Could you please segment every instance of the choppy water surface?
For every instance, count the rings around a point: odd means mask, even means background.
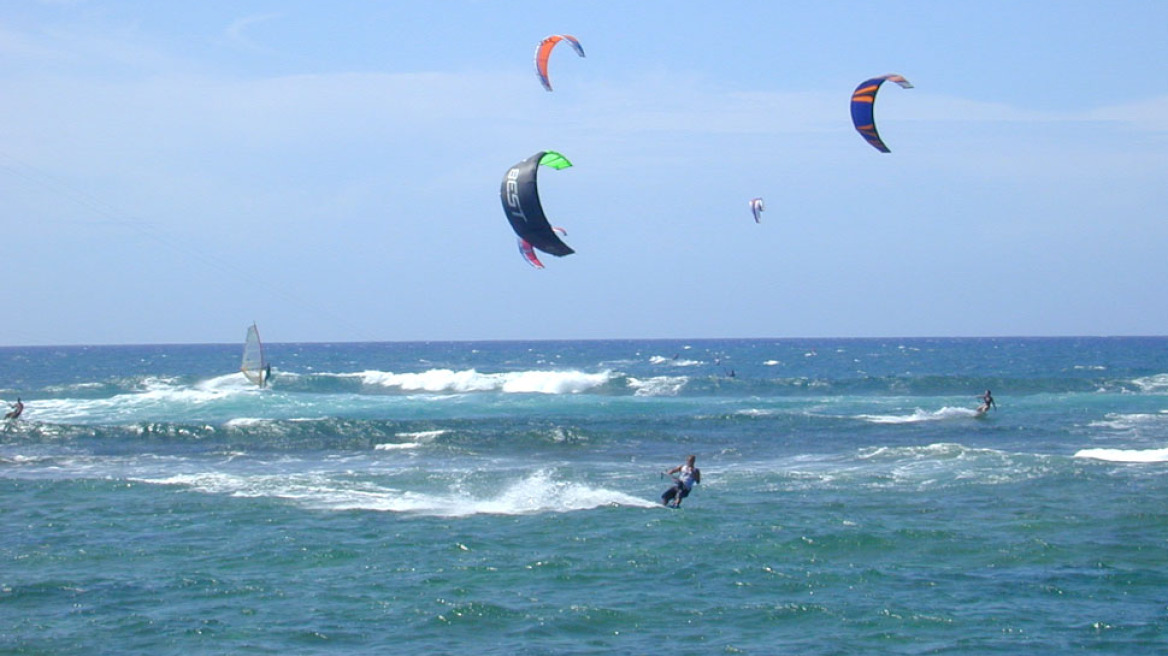
[[[238,372],[237,346],[84,347],[0,349],[0,397],[25,401],[24,417],[0,434],[0,652],[14,653],[485,653],[1026,653],[1080,649],[1143,654],[1165,649],[1168,431],[1168,338],[535,342],[270,345],[276,375],[271,389],[252,388]],[[669,482],[660,472],[697,453],[704,481],[679,511],[663,509],[656,500]],[[972,412],[985,388],[993,389],[999,408],[980,419]]]

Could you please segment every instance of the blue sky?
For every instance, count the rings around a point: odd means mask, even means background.
[[[205,1],[184,3],[28,0],[0,5],[0,225],[5,236],[0,271],[9,303],[0,326],[0,345],[237,342],[254,319],[269,341],[1166,334],[1168,261],[1168,2],[687,2],[389,2]],[[534,271],[521,259],[498,199],[499,182],[509,166],[544,148],[563,152],[576,166],[540,174],[544,208],[577,253]],[[916,88],[882,88],[875,112],[891,155],[872,150],[850,126],[849,96],[860,80],[901,72]],[[565,48],[551,57],[552,94],[542,90],[531,65],[536,42],[554,32],[575,34],[588,54],[581,60]],[[747,202],[758,195],[768,204],[761,225],[752,221]]]

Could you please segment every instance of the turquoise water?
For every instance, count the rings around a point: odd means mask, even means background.
[[[956,339],[532,342],[272,345],[275,384],[262,392],[242,380],[238,346],[0,348],[0,397],[26,403],[24,419],[0,435],[0,653],[133,653],[346,653],[629,654],[1050,653],[1074,650],[1143,655],[1168,648],[1168,510],[1168,338]],[[677,511],[656,502],[669,482],[662,472],[696,453],[704,481]],[[992,388],[1000,408],[975,419],[978,394]]]

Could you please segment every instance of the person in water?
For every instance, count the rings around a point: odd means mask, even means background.
[[[15,403],[11,404],[12,410],[5,415],[5,419],[10,420],[17,420],[23,412],[24,406],[19,396]]]
[[[982,401],[982,405],[978,408],[977,412],[980,414],[987,412],[992,408],[996,408],[996,404],[989,389],[988,388],[981,397]]]
[[[664,473],[675,478],[674,486],[665,491],[661,496],[662,504],[667,506],[671,505],[675,508],[680,507],[682,500],[690,494],[694,484],[701,483],[701,474],[699,469],[695,467],[696,455],[689,455],[685,463]]]

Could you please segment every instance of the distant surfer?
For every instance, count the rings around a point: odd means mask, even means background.
[[[20,417],[24,409],[24,405],[19,396],[17,401],[11,405],[12,410],[5,414],[5,420],[15,420]]]
[[[700,470],[695,467],[696,455],[689,455],[685,463],[664,473],[674,478],[675,482],[674,486],[665,491],[661,497],[663,505],[679,508],[683,499],[689,495],[694,485],[700,483],[701,477]]]
[[[261,387],[269,385],[272,375],[271,367],[270,363],[265,365],[263,372],[263,377],[261,383]]]
[[[977,410],[977,414],[984,414],[992,408],[996,408],[996,404],[989,389],[981,396],[982,404]]]

